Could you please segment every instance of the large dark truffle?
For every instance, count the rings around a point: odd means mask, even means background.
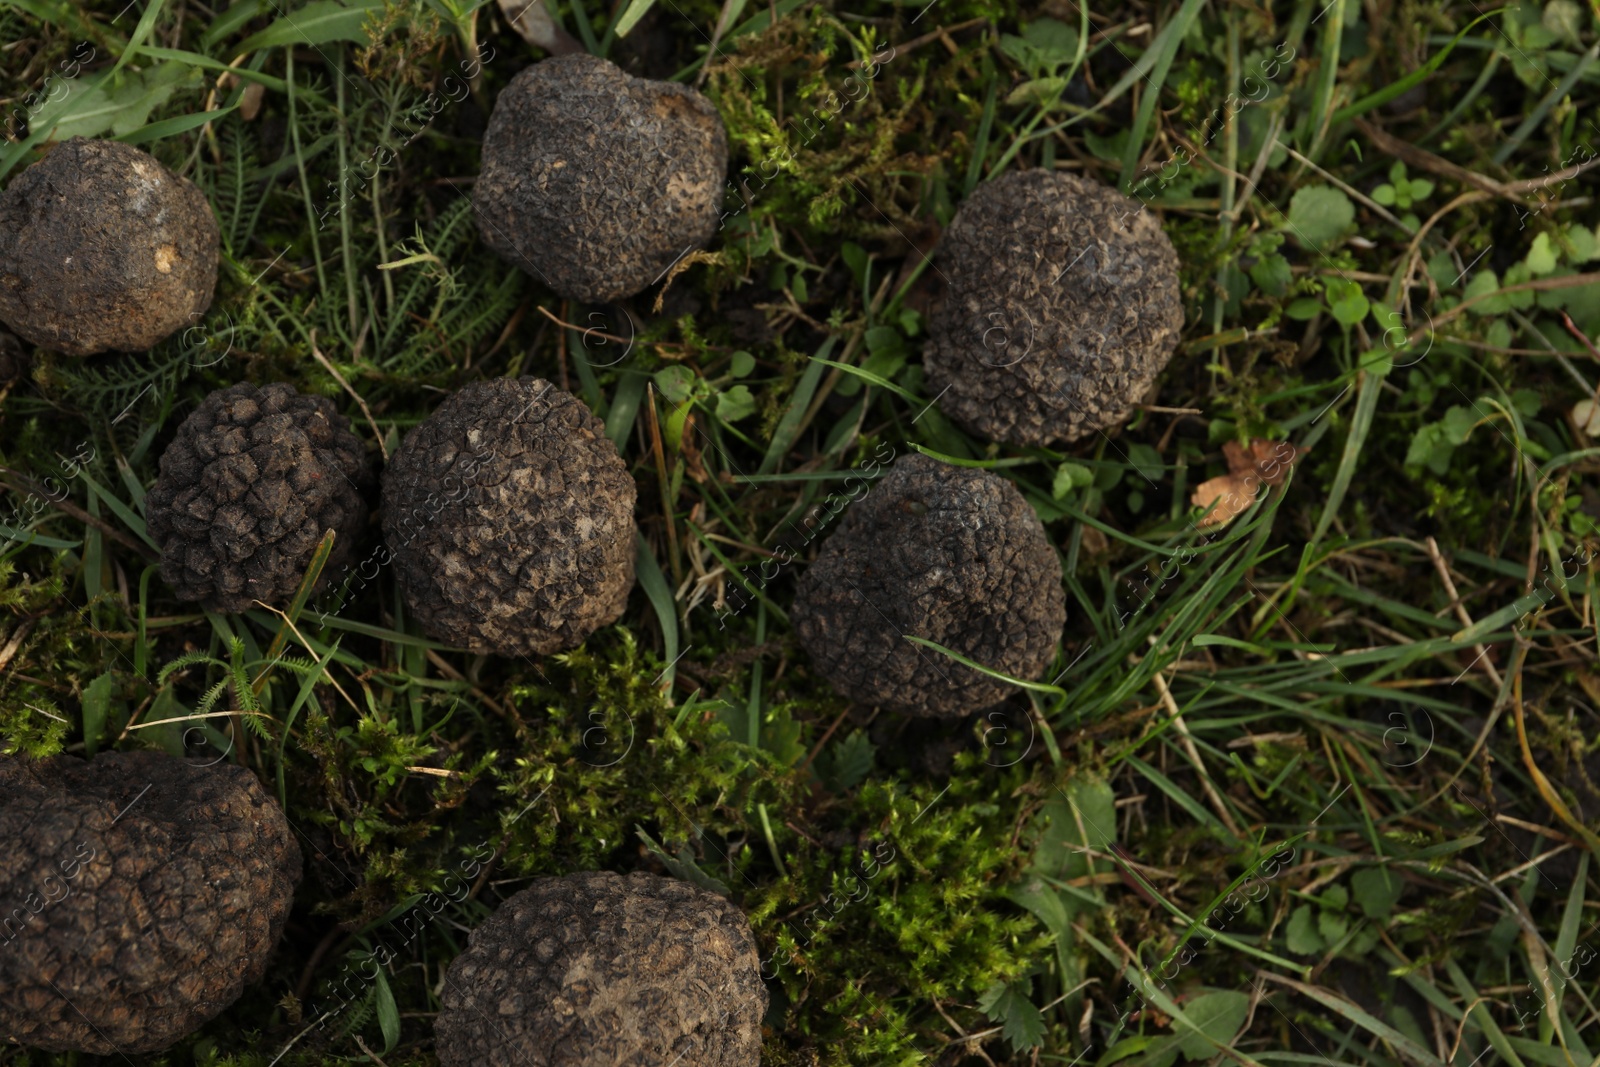
[[[1052,661],[1066,620],[1060,560],[1034,511],[1012,484],[985,470],[950,466],[918,454],[898,459],[889,472],[846,511],[838,529],[799,580],[792,617],[797,636],[822,676],[849,699],[917,715],[954,716],[984,709],[1003,700],[1016,689],[905,638],[923,637],[987,667],[1017,678],[1036,679]]]
[[[361,441],[327,398],[302,395],[283,382],[260,387],[244,383],[211,393],[184,422],[160,460],[160,476],[147,497],[147,530],[162,550],[161,573],[181,599],[199,601],[216,611],[243,611],[257,600],[280,608],[290,603],[326,530],[335,530],[334,548],[319,578],[319,586],[348,559],[365,526],[373,477]]]
[[[962,206],[942,239],[936,263],[949,284],[944,303],[931,319],[925,359],[929,387],[943,411],[971,432],[993,440],[1026,446],[1073,440],[1123,422],[1170,359],[1183,325],[1177,255],[1154,215],[1107,186],[1065,173],[1036,170],[1010,173],[979,186]]]
[[[602,304],[636,294],[653,283],[686,253],[704,247],[718,229],[728,158],[726,132],[714,106],[696,90],[679,84],[632,77],[607,60],[582,53],[549,58],[518,73],[498,96],[483,143],[482,168],[472,193],[480,233],[491,248],[568,299]]]
[[[437,1055],[444,1067],[626,1067],[678,1064],[696,1067],[755,1067],[760,1061],[760,1026],[769,998],[761,979],[757,949],[745,915],[727,900],[687,883],[640,872],[624,877],[609,872],[593,872],[541,879],[511,897],[470,935],[468,947],[447,969],[436,1028]]]
[[[177,176],[140,148],[118,142],[74,138],[54,147],[42,160],[25,170],[0,196],[0,320],[30,343],[77,357],[109,350],[147,350],[183,327],[194,324],[212,303],[219,262],[219,227],[204,194],[189,180]]]
[[[61,756],[38,762],[0,755],[0,950],[0,1036],[30,1047],[104,1055],[160,1051],[217,1015],[260,978],[287,919],[302,860],[285,817],[248,770],[228,763],[205,765],[151,752],[117,752],[87,761]]]
[[[602,423],[573,396],[538,378],[474,381],[450,397],[408,435],[383,474],[383,529],[399,585],[424,630],[440,641],[475,651],[511,655],[544,654],[576,647],[595,630],[620,618],[634,580],[636,487]]]

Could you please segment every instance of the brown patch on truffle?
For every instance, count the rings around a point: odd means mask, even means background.
[[[1035,170],[1009,173],[979,186],[962,206],[941,240],[937,264],[950,285],[943,305],[931,320],[925,359],[930,392],[940,396],[940,408],[971,433],[1025,447],[1074,440],[1124,421],[1170,359],[1183,325],[1177,256],[1155,216],[1108,186],[1069,174]]]
[[[532,1063],[547,1067],[630,1067],[637,1064],[754,1067],[760,1062],[761,1022],[768,1003],[755,942],[744,914],[725,899],[684,882],[639,872],[623,877],[607,871],[539,879],[507,900],[471,933],[467,949],[447,969],[436,1030],[437,1054],[444,1067],[508,1067]]]
[[[792,615],[795,632],[819,673],[848,699],[917,715],[956,716],[988,708],[1016,690],[905,637],[922,637],[1009,676],[1035,680],[1053,660],[1066,619],[1061,563],[1036,514],[1012,484],[985,470],[949,466],[920,454],[899,458],[887,474],[847,510],[837,530],[799,579]]]
[[[327,529],[336,531],[334,549],[323,569],[319,587],[346,564],[366,524],[372,475],[362,443],[332,403],[324,397],[303,396],[283,382],[261,387],[245,383],[211,393],[182,425],[160,460],[160,476],[147,497],[148,532],[162,548],[161,574],[181,599],[201,601],[216,611],[243,611],[258,600],[278,608],[288,605]]]
[[[26,1046],[103,1055],[160,1051],[217,1015],[260,978],[287,919],[302,860],[285,817],[248,770],[228,763],[205,766],[150,752],[118,752],[87,761],[61,756],[38,762],[0,756],[0,914],[0,1033]]]
[[[607,303],[636,294],[654,282],[684,252],[706,246],[718,228],[728,155],[725,129],[715,108],[696,90],[681,85],[632,77],[606,60],[582,53],[546,59],[519,73],[499,95],[484,139],[482,172],[474,185],[473,200],[480,233],[491,248],[565,297],[589,303]]]
[[[212,303],[219,258],[219,229],[206,198],[193,183],[174,174],[139,148],[117,142],[73,138],[53,148],[45,158],[27,169],[0,196],[0,261],[9,268],[0,274],[0,319],[26,341],[76,357],[109,350],[138,351],[150,348],[202,315]]]
[[[575,647],[596,630],[620,618],[634,581],[635,483],[600,421],[573,396],[538,378],[470,382],[407,435],[383,475],[382,523],[399,586],[424,629],[435,639],[476,651],[513,655],[544,654]]]

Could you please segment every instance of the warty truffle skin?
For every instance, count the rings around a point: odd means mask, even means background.
[[[570,394],[539,378],[521,378],[470,382],[409,433],[383,474],[382,524],[397,581],[413,614],[434,639],[474,651],[513,655],[547,654],[576,647],[597,629],[620,618],[634,581],[636,487],[600,420]]]
[[[166,1048],[224,1010],[261,976],[283,929],[301,873],[301,855],[282,812],[247,769],[231,764],[192,762],[149,751],[104,753],[90,762],[63,755],[40,761],[0,756],[0,914],[0,1038],[43,1049],[97,1054],[154,1052]]]
[[[180,329],[196,322],[212,303],[218,271],[220,231],[205,195],[190,180],[177,176],[142,149],[119,142],[71,138],[24,171],[0,196],[0,320],[28,342],[71,356],[149,349]]]
[[[947,465],[920,454],[899,458],[888,473],[846,511],[839,527],[798,581],[792,618],[797,636],[820,674],[848,699],[920,716],[960,716],[996,705],[1016,689],[904,637],[919,636],[1012,677],[1036,679],[1054,658],[1066,617],[1060,560],[1035,512],[1012,484],[988,471]]]
[[[590,872],[540,879],[508,899],[470,935],[468,947],[447,969],[436,1030],[436,1050],[443,1067],[666,1067],[757,1067],[760,1061],[760,1025],[768,1003],[755,942],[744,914],[724,898],[684,882],[645,873]]]
[[[630,76],[608,61],[583,53],[548,58],[518,73],[498,96],[483,142],[482,168],[472,193],[480,235],[501,257],[531,274],[563,297],[592,304],[608,303],[642,292],[688,251],[705,247],[719,227],[728,160],[726,131],[714,106],[692,87]]]
[[[258,601],[280,608],[290,603],[326,530],[335,530],[334,548],[322,571],[319,586],[349,558],[366,525],[373,476],[362,443],[329,399],[299,394],[284,382],[260,387],[244,383],[210,393],[181,426],[160,460],[160,475],[147,497],[147,529],[162,551],[161,574],[182,600],[200,601],[215,611],[238,612]]]
[[[961,207],[942,239],[936,262],[949,284],[943,304],[931,319],[925,362],[930,392],[940,396],[940,408],[970,433],[1024,447],[1074,440],[1124,422],[1168,362],[1183,327],[1177,255],[1154,214],[1106,185],[1066,173],[1033,170],[1009,173],[979,186]]]

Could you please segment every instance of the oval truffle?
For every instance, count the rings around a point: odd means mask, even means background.
[[[285,924],[301,871],[301,856],[284,815],[248,770],[228,763],[208,765],[145,751],[105,753],[91,761],[62,756],[35,762],[0,755],[0,925],[0,1034],[30,1047],[104,1055],[162,1050],[220,1013],[261,977]]]
[[[985,709],[1005,699],[1015,688],[905,638],[909,635],[925,638],[980,664],[1013,677],[1035,679],[1054,657],[1066,619],[1060,560],[1035,513],[1012,484],[985,470],[951,466],[917,454],[897,460],[889,472],[846,511],[838,529],[799,579],[792,617],[796,634],[821,674],[848,699],[916,715],[957,716]]]
[[[0,193],[0,321],[31,343],[72,356],[149,349],[183,327],[194,324],[211,305],[217,279],[220,231],[206,197],[192,182],[174,174],[144,150],[118,142],[73,138],[53,148]]]
[[[448,967],[436,1026],[437,1054],[444,1067],[511,1067],[535,1063],[548,1067],[620,1067],[637,1064],[691,1064],[697,1067],[756,1067],[761,1058],[760,1025],[768,1003],[754,938],[744,914],[726,899],[684,882],[645,873],[590,872],[540,879],[511,897],[471,933],[467,949]]]
[[[382,523],[399,586],[424,630],[436,639],[475,651],[512,655],[545,654],[575,647],[596,630],[622,616],[634,579],[636,489],[632,477],[600,421],[574,397],[539,378],[476,381],[463,387],[409,433],[383,474]]]
[[[942,307],[931,317],[925,359],[930,391],[938,395],[941,409],[971,433],[1022,447],[1071,441],[1123,422],[1171,357],[1184,323],[1176,253],[1154,215],[1105,185],[1065,173],[1034,170],[1009,173],[979,186],[961,207],[942,239],[936,260],[949,287]]]
[[[527,271],[563,297],[589,303],[607,303],[636,294],[652,284],[684,255],[707,244],[718,228],[728,160],[726,132],[718,112],[704,96],[688,86],[630,76],[608,61],[585,53],[546,59],[517,74],[497,98],[483,143],[482,170],[473,188],[473,202],[481,236],[501,257]]]

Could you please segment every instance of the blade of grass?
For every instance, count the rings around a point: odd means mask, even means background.
[[[1502,7],[1479,15],[1458,32],[1455,37],[1423,65],[1385,88],[1378,90],[1335,112],[1331,121],[1335,125],[1379,107],[1401,95],[1426,80],[1437,71],[1459,42],[1479,23],[1506,10]]]
[[[912,643],[932,649],[953,660],[992,679],[1030,691],[1048,693],[1064,700],[1067,695],[1066,691],[1057,686],[1035,681],[1017,678],[979,663],[940,644],[919,636],[903,634],[904,638]]]
[[[647,375],[623,373],[619,382],[606,417],[606,436],[622,451],[631,433],[641,405],[649,379]]]
[[[132,145],[137,145],[183,133],[219,119],[236,110],[240,106],[236,104],[215,110],[198,112],[150,123],[126,134],[116,136],[115,140]]]
[[[679,656],[679,629],[677,612],[672,593],[662,570],[641,533],[636,535],[636,569],[639,584],[655,612],[662,634],[664,654],[668,662],[659,680],[664,692],[670,692],[674,680],[676,663]]]
[[[751,33],[759,33],[770,27],[773,16],[780,19],[804,6],[810,0],[780,0],[776,4],[771,4],[738,26],[727,35],[726,40],[730,41]],[[681,81],[698,71],[711,57],[713,53],[708,49],[705,55],[688,66],[678,71],[668,80]]]
[[[1373,1016],[1354,1003],[1322,988],[1297,981],[1269,971],[1260,971],[1261,977],[1286,986],[1321,1005],[1340,1017],[1387,1043],[1398,1053],[1412,1062],[1428,1067],[1446,1067],[1443,1061],[1399,1031]]]
[[[1161,91],[1179,46],[1193,24],[1206,0],[1185,0],[1182,6],[1152,42],[1141,63],[1154,52],[1154,61],[1133,125],[1129,131],[1122,162],[1122,172],[1119,184],[1123,192],[1129,192],[1152,116],[1159,102]]]
[[[786,408],[777,425],[758,474],[770,474],[774,472],[798,435],[801,422],[819,385],[830,354],[838,341],[838,335],[830,335],[810,360]]]
[[[1455,987],[1458,995],[1468,1004],[1473,1005],[1467,1014],[1476,1024],[1491,1046],[1513,1067],[1526,1067],[1494,1020],[1489,1010],[1489,999],[1478,992],[1453,958],[1447,956],[1443,962],[1447,973]]]
[[[315,689],[326,674],[329,665],[335,661],[335,655],[328,655],[316,659],[316,666],[303,676],[295,698],[283,718],[283,726],[278,738],[279,746],[276,774],[281,806],[288,808],[285,773],[287,764],[286,749],[292,727],[302,707],[313,698]],[[331,647],[336,654],[341,637],[336,639]]]
[[[760,748],[760,732],[763,690],[764,663],[758,656],[751,665],[751,679],[746,711],[747,719],[747,743],[753,748]],[[765,601],[758,603],[755,642],[758,647],[765,642],[767,618]]]
[[[91,491],[92,497],[104,502],[114,515],[150,547],[159,551],[160,547],[149,535],[144,521],[134,510],[110,493],[90,476],[85,469],[80,468],[78,474]]]
[[[1362,449],[1372,428],[1378,402],[1382,394],[1383,383],[1392,365],[1386,354],[1379,351],[1377,360],[1362,360],[1365,365],[1356,404],[1335,478],[1329,487],[1325,504],[1310,541],[1313,546],[1320,542],[1332,524],[1354,478]]]
[[[104,539],[101,530],[92,523],[86,524],[82,562],[82,569],[86,599],[92,604],[100,595],[102,588],[102,575],[104,564]],[[97,520],[100,516],[99,495],[92,487],[88,492],[87,507],[88,513]]]
[[[335,540],[335,530],[329,528],[324,534],[308,565],[284,618],[268,647],[265,657],[267,664],[252,684],[253,691],[259,695],[266,685],[272,664],[280,657],[293,627],[310,596],[333,549]]]
[[[625,37],[633,28],[649,11],[654,6],[655,0],[630,0],[627,7],[619,18],[614,22],[614,29],[608,28],[607,35],[608,39],[613,32],[619,37]],[[580,16],[579,21],[584,21]]]
[[[1495,152],[1491,160],[1497,165],[1504,165],[1518,150],[1526,139],[1542,124],[1552,108],[1570,94],[1572,89],[1600,56],[1600,41],[1597,41],[1574,65],[1560,83],[1552,87]]]
[[[1186,811],[1197,821],[1206,825],[1216,834],[1219,840],[1232,840],[1233,836],[1215,815],[1154,767],[1130,754],[1126,758],[1127,763],[1154,784],[1174,802]]]
[[[888,390],[900,396],[911,404],[919,408],[926,406],[926,401],[903,387],[879,375],[860,367],[815,356],[812,361],[829,367],[833,367],[878,387]]]
[[[986,157],[997,105],[998,78],[991,79],[973,146],[973,152],[963,184],[963,194],[969,196],[981,178],[983,162]]]
[[[1301,142],[1308,157],[1316,159],[1328,120],[1333,96],[1336,88],[1346,0],[1332,0],[1317,18],[1326,20],[1321,28],[1320,50],[1312,97],[1312,106],[1306,121],[1305,137]]]

